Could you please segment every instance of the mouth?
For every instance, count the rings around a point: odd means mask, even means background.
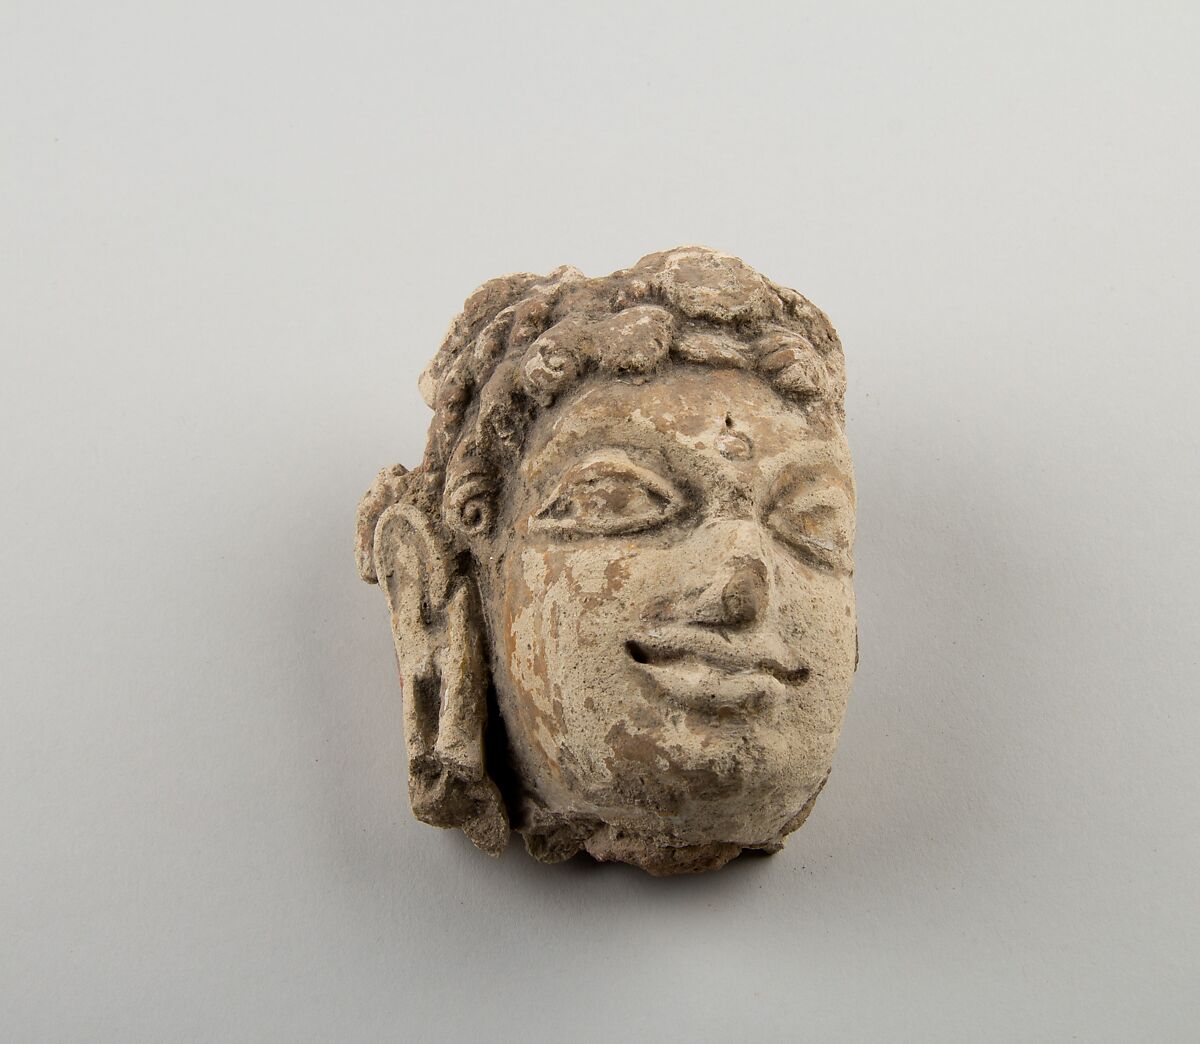
[[[687,708],[713,711],[760,710],[793,692],[807,681],[811,672],[805,665],[788,666],[770,657],[747,656],[734,646],[725,648],[715,643],[702,645],[677,643],[651,638],[626,641],[626,654],[653,679],[660,693],[667,701]]]

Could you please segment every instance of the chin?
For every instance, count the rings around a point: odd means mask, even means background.
[[[669,823],[650,821],[638,814],[605,823],[584,840],[583,847],[595,860],[627,862],[658,876],[700,872],[718,868],[743,853],[772,854],[782,849],[788,835],[801,826],[811,811],[824,780],[813,788],[769,789],[760,794],[744,793],[738,814],[730,817],[728,806],[697,801]]]
[[[713,751],[689,764],[675,762],[663,773],[610,776],[550,801],[535,800],[535,812],[528,805],[519,825],[531,855],[554,863],[584,850],[596,860],[631,863],[655,875],[694,873],[719,867],[744,852],[773,853],[781,850],[788,835],[804,823],[828,775],[828,763],[808,766],[766,758],[763,747],[746,743],[744,734],[738,745],[741,757]],[[777,744],[788,746],[778,735]]]

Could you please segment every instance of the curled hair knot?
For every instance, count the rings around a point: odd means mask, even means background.
[[[447,525],[464,537],[482,536],[490,531],[494,522],[494,507],[495,479],[485,472],[475,472],[463,476],[452,486],[447,487],[443,500],[443,512]]]
[[[591,324],[590,332],[601,370],[608,373],[630,373],[645,374],[655,371],[666,358],[674,337],[675,325],[674,318],[668,310],[654,305],[638,305],[623,310]]]

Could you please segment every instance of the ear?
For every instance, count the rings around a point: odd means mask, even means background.
[[[481,638],[482,619],[474,580],[457,569],[451,549],[421,508],[408,502],[389,506],[377,523],[374,539],[374,569],[387,598],[404,699],[404,723],[408,762],[410,800],[415,817],[436,826],[461,828],[477,847],[498,856],[508,843],[509,827],[503,799],[485,769],[484,746],[487,674]]]

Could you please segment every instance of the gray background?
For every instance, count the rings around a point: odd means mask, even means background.
[[[1186,1041],[1198,1034],[1197,553],[1197,19],[1195,4],[52,4],[6,2],[0,12],[2,135],[0,618],[0,1036],[15,1041],[579,1040]],[[860,483],[859,588],[863,658],[830,788],[784,854],[697,879],[654,881],[629,868],[540,867],[514,846],[499,863],[411,819],[404,799],[400,709],[383,599],[354,575],[351,525],[356,500],[381,465],[417,462],[427,418],[414,381],[467,292],[493,274],[572,263],[595,275],[687,241],[722,247],[814,299],[839,325],[850,365],[849,427]]]

